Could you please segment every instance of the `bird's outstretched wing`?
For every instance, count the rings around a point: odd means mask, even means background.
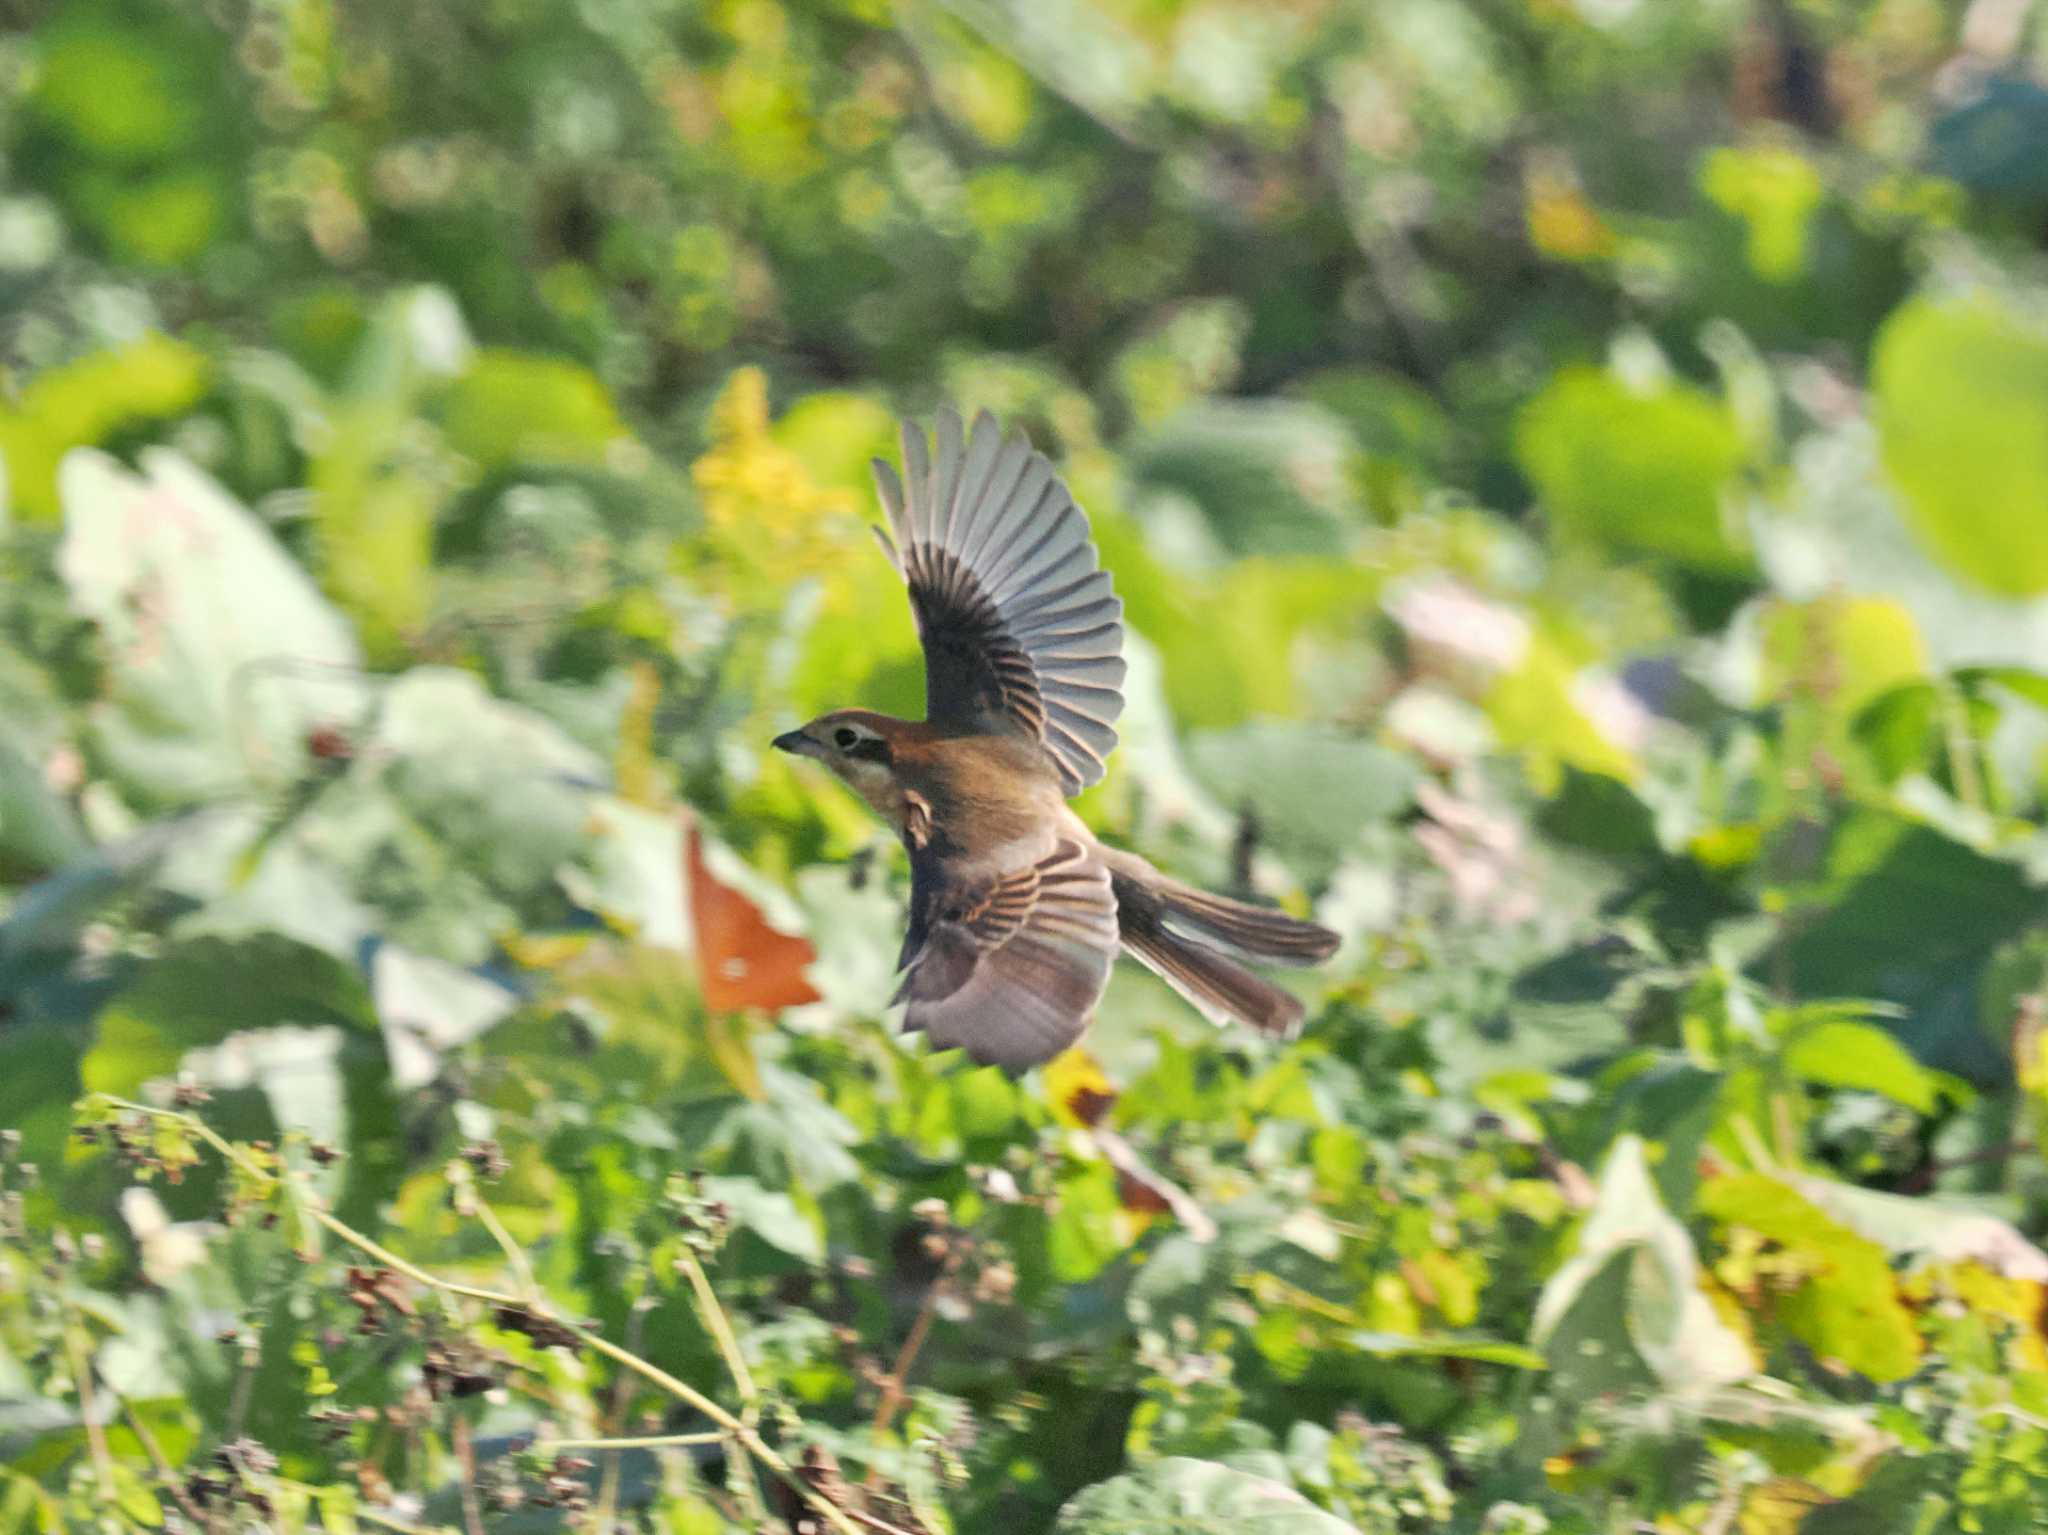
[[[938,415],[935,452],[915,423],[903,426],[903,475],[881,459],[873,467],[895,539],[882,539],[907,584],[926,658],[927,717],[940,727],[1021,733],[1047,750],[1069,796],[1098,781],[1117,738],[1114,723],[1123,710],[1122,606],[1097,558],[1086,519],[1047,461],[1020,433],[1005,437],[989,413],[979,414],[964,441],[959,415],[947,409]]]
[[[1088,848],[1063,838],[1045,858],[999,876],[963,885],[942,865],[914,860],[911,928],[904,949],[905,978],[894,1000],[909,1003],[904,1028],[924,1031],[938,1048],[962,1047],[977,1060],[1016,1072],[1054,1057],[1080,1037],[1108,978],[1120,941],[1108,871]]]

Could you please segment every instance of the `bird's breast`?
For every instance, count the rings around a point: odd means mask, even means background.
[[[906,786],[921,794],[930,806],[933,832],[962,856],[972,859],[1020,844],[1043,842],[1049,850],[1066,807],[1057,781],[1046,768],[1041,753],[1002,736],[956,738],[936,743],[914,763],[904,763]]]

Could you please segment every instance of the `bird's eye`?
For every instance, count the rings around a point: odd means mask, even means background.
[[[856,744],[858,737],[857,732],[850,728],[842,727],[835,732],[835,740],[840,749],[849,749]]]

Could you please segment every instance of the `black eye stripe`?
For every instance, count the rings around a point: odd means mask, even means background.
[[[846,755],[858,759],[887,765],[892,761],[890,749],[886,743],[879,739],[866,739],[847,749]]]

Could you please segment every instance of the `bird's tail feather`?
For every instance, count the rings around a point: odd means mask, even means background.
[[[1231,956],[1304,966],[1328,958],[1340,942],[1335,932],[1277,911],[1214,895],[1171,880],[1134,855],[1104,849],[1117,902],[1120,935],[1125,948],[1213,1021],[1239,1020],[1272,1035],[1292,1034],[1305,1014],[1300,999],[1238,965]]]
[[[1297,919],[1275,909],[1248,904],[1160,878],[1150,887],[1161,903],[1166,927],[1198,941],[1223,946],[1248,957],[1289,965],[1310,965],[1328,959],[1338,945],[1338,935],[1317,924]]]
[[[1271,1036],[1289,1037],[1300,1027],[1305,1011],[1303,1003],[1292,994],[1245,969],[1215,951],[1157,930],[1135,931],[1126,926],[1122,934],[1123,947],[1214,1023],[1243,1022]]]
[[[1101,857],[1110,870],[1119,908],[1176,936],[1210,947],[1272,963],[1309,966],[1329,958],[1339,945],[1339,935],[1326,928],[1279,911],[1216,895],[1171,879],[1134,854],[1103,847]]]

